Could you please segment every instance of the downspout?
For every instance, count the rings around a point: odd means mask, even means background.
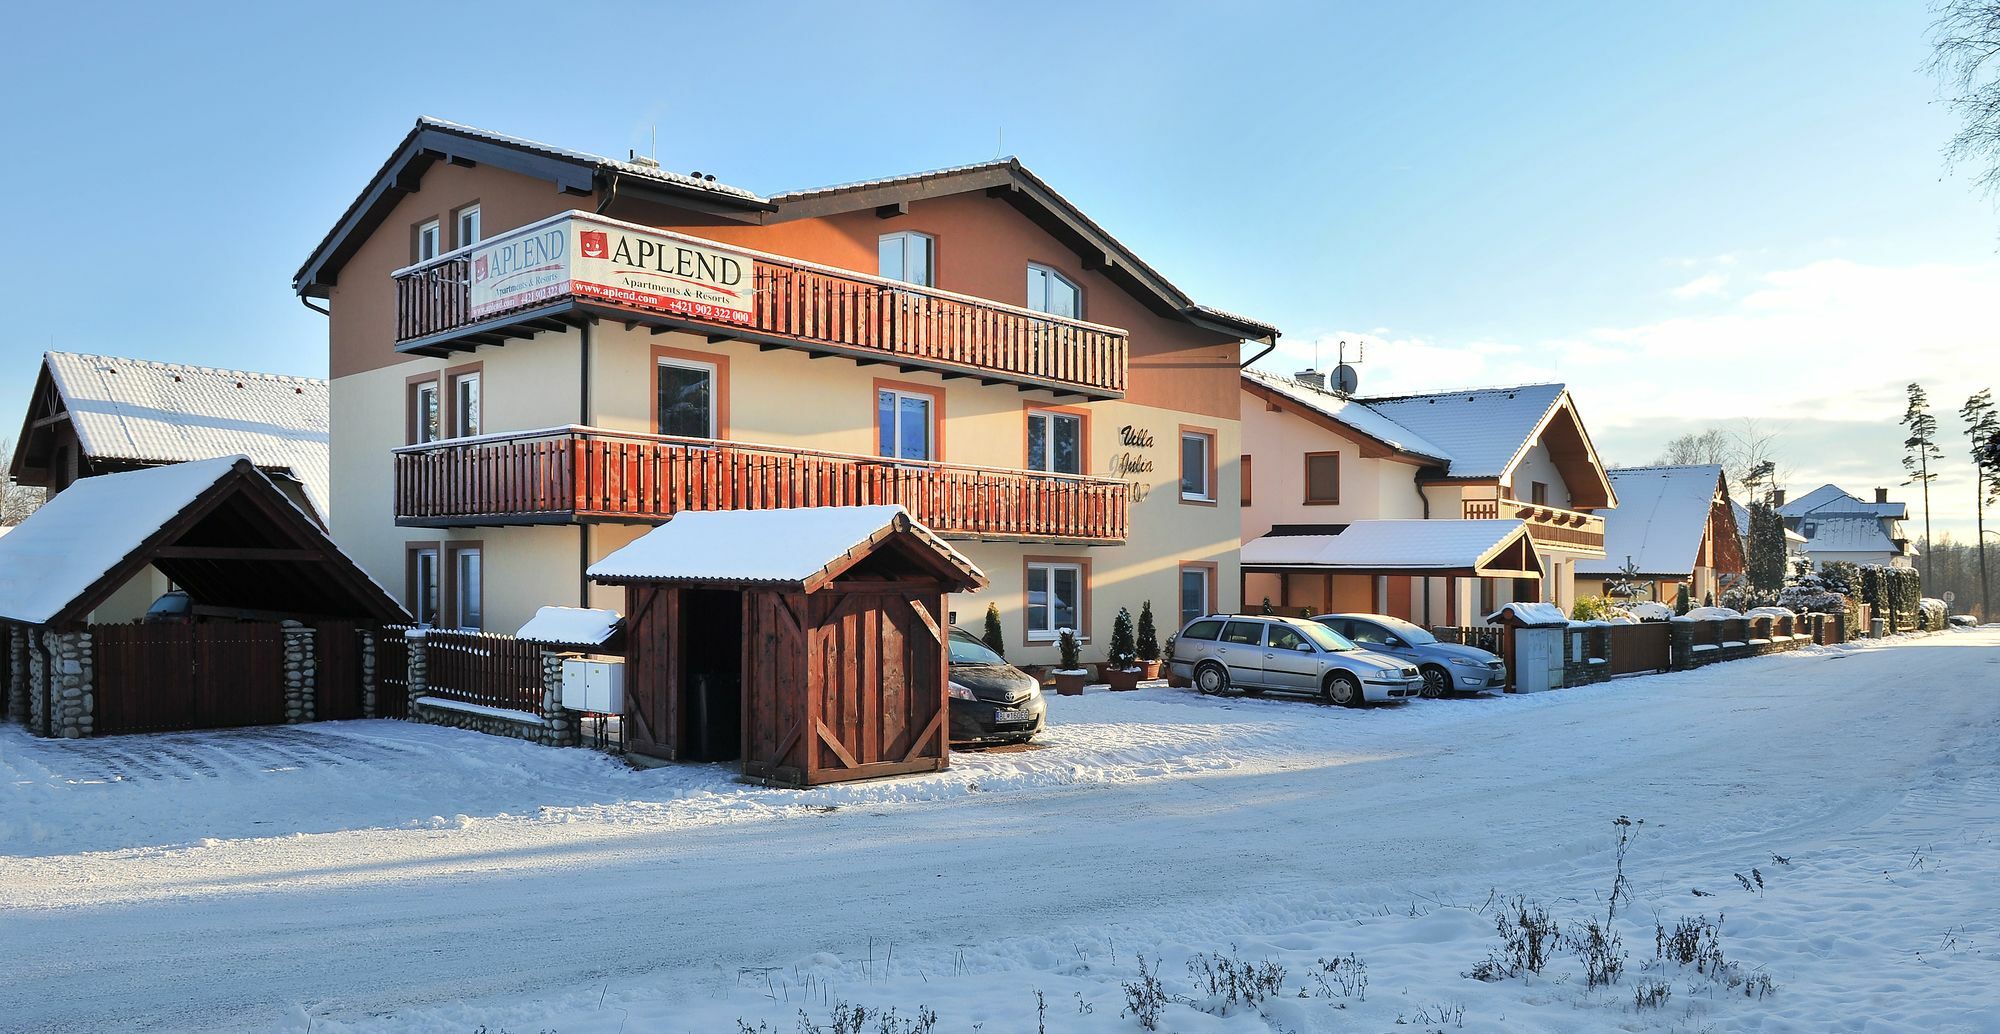
[[[579,423],[586,427],[591,426],[592,417],[591,382],[592,320],[586,320],[579,326],[580,342],[579,351],[580,365]],[[587,571],[591,561],[591,537],[589,524],[579,521],[579,571],[579,607],[588,608],[590,586]]]
[[[1431,614],[1429,588],[1429,578],[1425,577],[1422,581],[1423,615],[1423,624],[1428,628],[1431,624]],[[1421,480],[1412,480],[1422,503],[1423,519],[1429,520],[1431,510],[1427,494]]]

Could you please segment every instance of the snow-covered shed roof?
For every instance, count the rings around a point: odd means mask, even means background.
[[[32,625],[78,621],[149,563],[201,604],[216,604],[247,610],[398,620],[408,617],[400,605],[335,546],[318,524],[294,505],[246,456],[228,456],[85,478],[57,494],[0,540],[0,617]]]
[[[174,463],[243,454],[266,471],[286,472],[299,481],[319,515],[328,514],[330,442],[327,380],[231,370],[80,353],[49,352],[44,366],[74,429],[81,452],[90,459],[149,464]],[[24,434],[21,449],[29,447]]]
[[[1415,571],[1489,573],[1532,572],[1536,570],[1524,521],[1509,519],[1388,519],[1358,521],[1326,534],[1267,535],[1242,544],[1239,563],[1246,568],[1335,569],[1358,572]]]
[[[684,512],[589,567],[591,579],[614,584],[634,582],[715,583],[804,587],[809,592],[868,556],[887,541],[900,536],[915,547],[912,552],[927,556],[933,568],[965,588],[983,587],[987,582],[979,568],[897,505]]]
[[[621,616],[614,610],[547,606],[539,608],[533,617],[515,633],[517,639],[560,645],[600,646],[611,641],[620,631]]]
[[[1605,515],[1605,557],[1577,560],[1574,572],[1579,575],[1610,576],[1621,574],[1628,557],[1641,575],[1691,577],[1713,510],[1713,502],[1723,475],[1720,465],[1686,465],[1612,469],[1607,473],[1620,499],[1619,506]]]
[[[1845,513],[1814,511],[1800,518],[1799,531],[1807,540],[1804,549],[1808,552],[1901,552],[1897,543],[1883,528],[1881,518],[1871,513]]]
[[[1298,404],[1394,451],[1419,458],[1448,464],[1452,457],[1447,450],[1356,400],[1306,384],[1293,377],[1286,377],[1247,368],[1243,373],[1245,385],[1255,392],[1275,393]]]

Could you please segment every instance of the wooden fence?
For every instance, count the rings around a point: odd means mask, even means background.
[[[425,635],[427,662],[425,688],[426,694],[465,703],[543,716],[542,644],[508,636],[482,633],[433,631]]]
[[[1671,624],[1664,622],[1644,622],[1635,624],[1616,624],[1609,627],[1609,675],[1614,676],[1667,670],[1671,664]]]
[[[408,719],[408,683],[409,645],[406,633],[410,626],[398,625],[382,626],[377,639],[376,668],[376,716],[381,718]]]
[[[284,630],[279,624],[238,623],[91,625],[94,672],[94,732],[100,735],[284,723],[286,716],[284,681]]]

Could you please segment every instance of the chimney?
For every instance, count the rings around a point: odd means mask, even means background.
[[[1320,390],[1326,390],[1326,374],[1310,368],[1294,374],[1294,379],[1301,383]]]
[[[1889,502],[1888,495],[1889,490],[1884,487],[1879,487],[1875,489],[1875,502],[1879,504],[1885,504]]]
[[[1786,499],[1786,490],[1783,488],[1774,488],[1772,494],[1772,503],[1773,507],[1781,507],[1785,505]]]

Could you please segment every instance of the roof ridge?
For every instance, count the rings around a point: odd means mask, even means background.
[[[221,367],[213,367],[184,363],[175,363],[148,359],[115,356],[99,353],[60,351],[52,351],[45,354],[49,357],[61,356],[87,360],[96,360],[157,369],[187,371],[290,383],[311,384],[324,387],[329,385],[328,379]]]
[[[1657,470],[1679,470],[1712,469],[1721,470],[1723,465],[1714,463],[1702,464],[1653,464],[1606,468],[1607,474],[1626,472],[1633,472]]]
[[[1566,382],[1548,381],[1505,385],[1494,385],[1401,394],[1396,395],[1356,396],[1353,400],[1368,403],[1396,401],[1411,399],[1525,390],[1531,388],[1554,388],[1560,391],[1566,391]]]

